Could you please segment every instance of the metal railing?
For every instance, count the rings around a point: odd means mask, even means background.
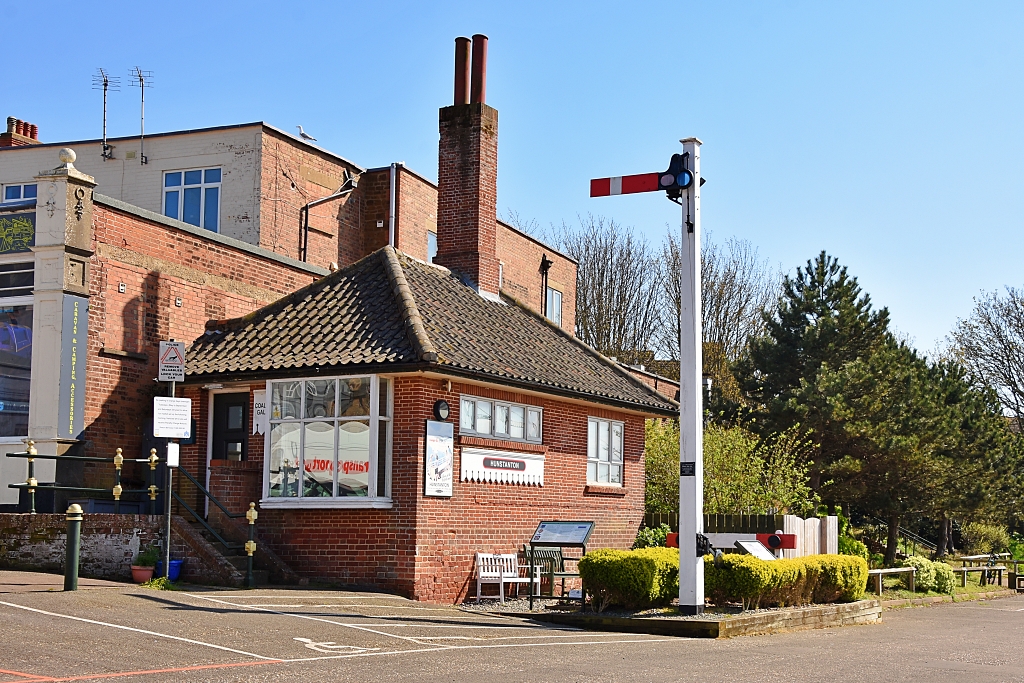
[[[36,514],[36,502],[35,495],[37,490],[64,491],[87,493],[109,494],[113,497],[115,514],[119,514],[121,496],[131,494],[149,494],[150,514],[156,515],[156,495],[164,491],[155,485],[156,468],[161,459],[156,455],[156,449],[151,449],[149,459],[124,459],[121,448],[117,448],[115,456],[111,458],[88,456],[58,455],[39,455],[33,441],[29,439],[26,451],[6,454],[8,458],[23,458],[28,460],[28,476],[25,483],[8,485],[9,488],[26,489],[29,495],[30,514]],[[115,483],[111,489],[89,487],[67,486],[55,484],[40,484],[35,476],[35,459],[63,461],[92,462],[113,463],[115,468]],[[125,462],[149,463],[147,478],[149,486],[145,489],[124,489],[121,484],[122,467]]]
[[[179,465],[176,469],[184,476],[203,494],[229,518],[234,519],[244,517],[248,520],[249,534],[249,539],[243,544],[229,542],[225,539],[175,491],[172,489],[171,494],[176,501],[220,543],[226,548],[232,550],[245,550],[247,554],[247,573],[243,586],[251,588],[255,586],[253,570],[253,555],[256,549],[255,536],[255,523],[258,516],[254,502],[250,502],[248,511],[241,513],[232,513],[202,484],[186,470]]]
[[[902,550],[903,554],[908,556],[913,554],[917,554],[918,546],[931,553],[937,552],[937,544],[926,539],[910,531],[900,527],[898,533],[897,547],[902,546]],[[889,526],[887,522],[869,515],[864,516],[874,522],[879,529],[885,529],[887,534]]]

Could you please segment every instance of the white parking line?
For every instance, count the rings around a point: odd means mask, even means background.
[[[202,646],[268,661],[279,661],[279,658],[267,657],[244,651],[201,641],[156,632],[148,630],[79,617],[51,612],[12,603],[0,601],[1,605],[54,617],[62,618],[86,623],[135,632],[139,633]]]

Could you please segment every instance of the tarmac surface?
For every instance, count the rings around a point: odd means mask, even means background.
[[[0,571],[0,683],[40,683],[44,681],[382,681],[682,681],[944,681],[1024,681],[1024,596],[888,611],[879,624],[720,640],[702,640],[586,631],[414,602],[379,593],[277,589],[156,591],[118,584],[65,594],[60,576]]]

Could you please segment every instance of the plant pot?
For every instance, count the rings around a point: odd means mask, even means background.
[[[168,579],[172,582],[177,582],[180,576],[182,567],[184,560],[170,560],[170,567]],[[163,567],[163,561],[157,561],[155,576],[164,576]]]
[[[154,570],[155,568],[151,566],[140,566],[132,565],[131,569],[133,581],[136,583],[145,583],[153,578]]]

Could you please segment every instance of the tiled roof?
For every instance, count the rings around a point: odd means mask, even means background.
[[[386,366],[412,366],[561,394],[666,414],[676,412],[676,406],[576,339],[508,297],[499,302],[483,298],[446,269],[428,265],[385,247],[356,263],[243,318],[208,324],[208,332],[195,342],[188,355],[188,374],[191,379],[224,378],[237,373],[252,374],[328,367],[341,372],[386,371]]]

